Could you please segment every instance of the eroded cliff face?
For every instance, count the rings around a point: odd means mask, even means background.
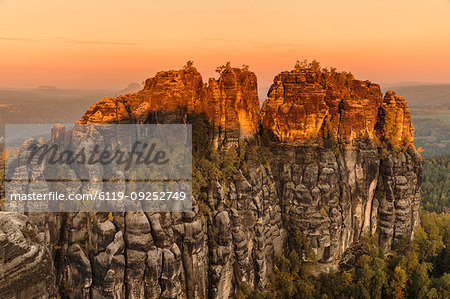
[[[281,146],[276,151],[272,165],[273,174],[276,178],[278,193],[282,202],[284,223],[288,231],[293,232],[298,229],[307,236],[316,252],[319,260],[324,263],[339,261],[352,243],[358,240],[367,232],[376,233],[379,237],[379,244],[384,250],[389,251],[393,242],[404,237],[411,237],[414,226],[418,225],[420,202],[420,159],[415,153],[406,152],[381,158],[377,148],[358,148],[338,147],[333,150],[314,146]]]
[[[261,114],[263,128],[274,135],[280,142],[271,164],[284,210],[282,214],[289,231],[300,229],[311,241],[321,262],[339,260],[349,246],[367,231],[378,234],[381,247],[389,251],[393,242],[404,237],[410,237],[419,220],[421,159],[415,150],[413,144],[414,131],[406,101],[389,90],[383,100],[379,85],[367,81],[355,80],[351,74],[309,67],[282,73],[276,77],[268,93],[268,99],[264,104]]]
[[[238,285],[245,282],[253,288],[264,289],[267,285],[275,257],[286,253],[288,236],[299,230],[307,237],[323,268],[336,267],[349,247],[367,231],[378,233],[380,246],[388,251],[396,240],[411,237],[413,228],[417,224],[420,202],[421,169],[420,158],[412,146],[413,129],[405,100],[390,92],[383,99],[378,84],[353,79],[349,74],[326,71],[309,67],[282,73],[276,76],[260,115],[255,74],[245,69],[223,68],[219,80],[211,79],[206,85],[195,68],[188,66],[181,70],[162,72],[147,80],[143,91],[114,98],[106,98],[91,107],[81,119],[80,123],[189,123],[193,118],[202,114],[212,125],[217,148],[239,145],[239,140],[254,136],[259,140],[259,126],[274,138],[271,163],[263,165],[260,161],[251,159],[232,178],[222,181],[211,179],[206,202],[194,198],[194,211],[187,213],[84,213],[10,215],[37,224],[33,230],[41,237],[39,245],[50,259],[36,264],[38,271],[52,274],[46,279],[48,294],[41,297],[51,297],[56,286],[62,295],[80,298],[228,298],[233,296]],[[23,283],[19,286],[1,282],[0,293],[9,295],[14,289],[24,293],[31,292],[34,287],[19,270],[8,275]],[[53,131],[54,140],[69,140],[71,133],[60,128]],[[16,171],[27,171],[35,175],[39,173],[19,160],[14,162]],[[27,269],[29,263],[23,262],[15,267]],[[11,259],[19,258],[23,253],[12,253]],[[1,224],[2,237],[9,228]],[[1,250],[4,255],[8,247],[2,246]]]
[[[216,133],[219,140],[225,140],[228,142],[234,142],[242,138],[253,136],[259,128],[260,119],[259,118],[259,103],[257,89],[257,79],[255,74],[244,69],[231,68],[224,70],[218,80],[210,78],[207,90],[207,98],[202,108],[197,110],[206,113],[213,126],[217,128]]]
[[[0,294],[1,298],[53,298],[57,296],[56,275],[53,265],[52,257],[48,248],[43,240],[44,238],[43,233],[37,233],[39,230],[34,223],[29,220],[27,216],[21,214],[1,212],[0,215],[0,250],[1,254],[0,277]]]
[[[387,91],[387,92],[381,105],[378,110],[378,122],[376,127],[378,138],[388,144],[403,147],[407,147],[413,144],[414,134],[414,128],[411,121],[411,117],[406,100],[398,95],[393,91]]]
[[[79,123],[189,123],[189,116],[198,115],[204,115],[215,129],[215,137],[218,145],[235,144],[241,139],[255,135],[259,128],[259,105],[256,75],[248,70],[228,67],[221,71],[219,79],[210,78],[208,84],[204,84],[200,74],[193,66],[187,66],[180,70],[165,71],[157,73],[155,77],[146,80],[142,91],[115,98],[105,98],[90,107]]]
[[[268,93],[268,97],[263,106],[261,113],[263,128],[272,132],[278,137],[280,141],[295,144],[302,144],[314,142],[318,137],[327,138],[336,138],[339,142],[348,144],[362,138],[375,139],[375,132],[374,128],[377,120],[378,110],[382,101],[381,91],[379,85],[366,81],[355,80],[351,74],[327,71],[319,69],[303,68],[287,72],[283,72],[275,77],[274,81]]]

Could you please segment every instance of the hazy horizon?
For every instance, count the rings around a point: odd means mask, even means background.
[[[214,1],[195,0],[187,2],[171,1],[160,2],[137,0],[114,2],[103,0],[93,2],[88,0],[56,2],[49,0],[41,0],[37,6],[28,0],[1,0],[0,8],[0,86],[4,88],[35,88],[42,85],[50,85],[65,89],[77,88],[113,90],[127,86],[131,82],[141,82],[161,70],[178,69],[188,60],[193,59],[205,82],[210,77],[216,77],[215,67],[229,61],[235,66],[246,64],[256,73],[260,87],[270,86],[274,76],[282,71],[292,69],[297,59],[319,60],[323,66],[352,72],[357,78],[380,83],[413,81],[434,82],[450,82],[450,0],[401,0],[393,2],[385,0],[370,3],[353,0],[336,1],[326,0],[314,3],[288,0],[278,1]]]
[[[55,89],[48,89],[49,91],[54,90],[63,90],[86,91],[97,91],[116,92],[122,89],[126,89],[129,85],[134,84],[138,84],[143,87],[142,83],[136,82],[129,82],[124,85],[107,88],[96,88],[94,87],[88,88],[84,86],[63,87],[51,85],[44,85],[24,87],[12,87],[4,86],[0,85],[0,90],[40,90],[44,91],[47,89],[42,89],[42,87],[51,87]],[[404,81],[402,82],[372,82],[378,84],[379,84],[382,89],[391,87],[414,86],[423,86],[446,85],[450,85],[450,82],[433,82],[411,81]],[[258,89],[269,89],[271,84],[264,86],[258,84]],[[203,81],[206,85],[208,82],[208,78],[202,77]],[[157,74],[155,73],[146,78],[147,79]],[[218,78],[218,75],[213,77]],[[357,78],[363,80],[365,79]]]

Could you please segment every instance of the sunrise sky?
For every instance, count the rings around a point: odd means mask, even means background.
[[[198,0],[181,1],[167,0],[0,0],[0,87],[31,88],[41,85],[54,85],[60,88],[120,89],[132,82],[140,82],[161,70],[179,68],[189,59],[193,59],[205,82],[209,76],[215,76],[215,67],[228,61],[237,66],[247,63],[258,76],[260,87],[269,86],[274,76],[281,71],[291,69],[297,59],[318,59],[323,66],[334,66],[342,70],[352,71],[357,77],[383,83],[409,81],[450,82],[450,0],[379,0],[375,1],[347,0],[277,0],[238,1]]]

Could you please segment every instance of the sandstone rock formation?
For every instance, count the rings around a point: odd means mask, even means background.
[[[391,155],[381,160],[376,148],[352,148],[340,147],[335,150],[313,146],[283,146],[276,149],[272,169],[282,203],[284,222],[288,231],[293,232],[299,228],[310,240],[319,260],[324,263],[338,261],[353,242],[357,241],[366,232],[378,233],[379,243],[382,248],[388,251],[395,240],[411,236],[414,226],[418,225],[420,204],[420,160],[414,152],[405,152],[395,156]]]
[[[219,140],[223,139],[225,140],[236,141],[240,138],[252,136],[256,133],[259,127],[259,103],[257,91],[257,82],[256,75],[248,70],[235,68],[226,68],[222,71],[219,80],[211,79],[210,78],[207,91],[207,98],[202,107],[199,111],[205,111],[213,126],[218,128],[217,132]]]
[[[397,144],[404,147],[405,146],[411,145],[414,138],[414,128],[411,121],[411,117],[406,100],[396,94],[393,90],[387,91],[387,92],[379,109],[379,113],[378,138],[389,144]]]
[[[93,104],[79,122],[82,123],[188,123],[188,116],[199,115],[205,115],[216,130],[215,138],[220,144],[237,142],[240,138],[252,136],[257,133],[259,126],[259,105],[256,75],[246,69],[232,68],[228,65],[221,71],[219,79],[210,78],[208,85],[204,84],[200,74],[193,66],[185,66],[182,70],[158,72],[155,77],[146,80],[144,88],[139,92],[113,98],[104,98],[99,103]]]
[[[348,144],[363,139],[373,140],[375,136],[375,126],[379,109],[382,102],[382,95],[379,85],[366,81],[355,80],[351,74],[309,67],[296,69],[289,72],[283,72],[275,77],[274,81],[268,93],[268,98],[265,102],[261,114],[263,128],[272,132],[283,142],[302,144],[315,141],[319,138],[336,138],[339,142]]]
[[[1,254],[0,275],[0,298],[55,298],[57,293],[57,288],[55,282],[55,274],[52,257],[49,250],[44,244],[43,240],[44,238],[43,234],[38,234],[34,223],[30,222],[27,216],[21,214],[1,212],[0,215],[0,250]]]
[[[199,114],[205,116],[213,126],[217,146],[235,144],[241,139],[251,136],[259,137],[259,126],[274,137],[271,162],[265,165],[252,158],[229,180],[210,179],[206,201],[194,198],[194,211],[185,213],[77,213],[24,215],[10,214],[6,217],[21,219],[19,225],[8,224],[0,218],[0,255],[7,258],[0,268],[9,280],[1,278],[0,293],[18,297],[15,290],[28,294],[32,290],[24,274],[27,269],[46,275],[42,281],[42,298],[53,296],[57,287],[61,295],[82,298],[231,298],[242,281],[257,289],[265,289],[276,256],[286,253],[288,236],[298,230],[306,235],[323,268],[336,267],[348,248],[367,231],[378,233],[380,246],[387,250],[401,237],[411,237],[413,228],[417,224],[420,203],[421,165],[420,157],[412,146],[413,130],[406,101],[389,91],[383,100],[379,86],[370,82],[356,80],[350,74],[324,70],[312,65],[277,75],[259,116],[256,76],[246,69],[223,67],[218,80],[210,79],[206,86],[195,68],[188,64],[183,70],[162,72],[146,81],[143,90],[128,95],[104,99],[92,106],[79,123],[188,123]],[[38,226],[29,228],[43,239],[34,246],[42,252],[41,258],[31,263],[21,257],[31,250],[31,241],[21,237],[18,227],[32,220]],[[17,172],[39,173],[39,169],[30,169],[21,159],[9,162]],[[71,138],[63,128],[54,128],[53,135],[54,142],[69,142]],[[17,251],[8,251],[18,246],[23,249]],[[9,239],[10,231],[14,231],[14,237]],[[16,281],[22,283],[22,288],[17,287]],[[101,167],[92,171],[105,171]],[[12,260],[22,261],[13,265]]]
[[[389,251],[394,240],[411,236],[414,226],[418,224],[418,216],[420,201],[420,157],[413,147],[413,137],[414,131],[406,101],[389,90],[383,100],[379,85],[367,81],[355,80],[351,74],[325,70],[317,66],[312,65],[277,75],[268,93],[268,99],[264,104],[261,114],[263,128],[274,135],[280,142],[271,165],[285,209],[283,215],[290,231],[298,228],[310,238],[320,260],[324,262],[339,259],[347,248],[366,231],[377,233],[380,239],[380,246]]]

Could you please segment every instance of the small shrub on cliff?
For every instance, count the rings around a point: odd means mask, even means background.
[[[381,149],[380,147],[379,154],[379,158],[382,159],[386,159],[389,155],[389,153],[386,147],[382,147]]]
[[[202,216],[209,216],[211,212],[209,206],[205,203],[203,201],[199,201],[198,203],[199,209],[199,214]]]
[[[323,145],[324,147],[332,150],[336,157],[339,153],[339,148],[337,140],[333,137],[328,138],[323,140]]]
[[[252,138],[241,142],[238,147],[234,146],[222,151],[218,151],[214,148],[213,139],[213,129],[209,123],[205,118],[199,116],[192,120],[193,170],[193,177],[192,186],[193,194],[200,204],[202,201],[206,207],[207,205],[208,189],[212,180],[231,180],[241,170],[246,170],[249,161],[258,162],[268,167],[270,161],[272,156],[269,137],[264,135],[258,139]]]
[[[212,227],[211,233],[208,240],[209,242],[209,247],[213,249],[217,248],[218,247],[219,229],[220,228],[215,227],[213,229]]]
[[[392,147],[392,152],[395,157],[398,158],[403,151],[402,147],[401,147],[398,145],[394,144]]]
[[[313,72],[317,73],[321,73],[322,70],[319,62],[315,60],[313,60],[308,66]]]
[[[235,296],[236,299],[243,299],[248,298],[248,296],[252,293],[252,289],[251,288],[246,282],[242,282],[238,287]]]
[[[294,69],[296,71],[302,71],[300,70],[304,69],[308,67],[308,60],[306,59],[302,59],[304,60],[297,60],[295,64]]]
[[[206,201],[209,182],[214,178],[220,177],[219,162],[219,158],[217,152],[213,149],[212,134],[212,127],[204,117],[197,117],[192,122],[193,131],[192,132],[193,161],[193,171],[192,173],[193,177],[192,186],[193,194],[199,201]]]
[[[264,134],[258,138],[260,139],[254,138],[249,138],[240,143],[239,148],[239,158],[241,166],[245,164],[247,168],[247,161],[259,162],[267,168],[272,160],[272,147],[271,149],[272,144],[270,138],[267,134]]]
[[[193,67],[194,61],[190,60],[189,59],[183,67],[185,69]]]
[[[237,150],[235,146],[232,146],[223,153],[222,156],[220,168],[221,172],[221,176],[222,178],[227,179],[232,177],[239,172],[239,156]]]
[[[336,87],[345,88],[349,86],[353,81],[355,79],[353,73],[349,72],[342,71],[342,72],[337,71],[337,69],[333,67],[329,69],[321,67],[319,62],[315,60],[309,62],[305,59],[303,60],[297,60],[297,61],[294,67],[294,72],[300,72],[303,70],[308,70],[315,74],[319,80],[320,84],[324,85],[335,85]]]
[[[221,75],[224,71],[232,69],[231,68],[231,62],[226,62],[226,64],[222,65],[217,67],[215,71]]]
[[[39,243],[39,240],[35,231],[26,226],[25,226],[21,228],[21,231],[24,237],[28,240],[35,243]]]

